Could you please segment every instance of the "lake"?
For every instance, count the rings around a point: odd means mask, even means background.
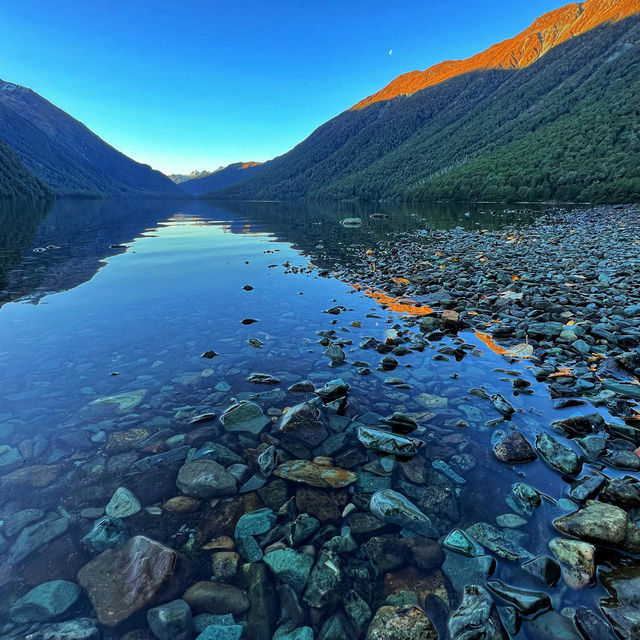
[[[531,441],[553,421],[573,414],[571,409],[556,409],[545,385],[535,382],[528,359],[506,360],[470,331],[423,340],[412,316],[395,311],[348,282],[331,276],[335,264],[358,269],[362,250],[397,233],[428,228],[493,228],[531,222],[535,212],[507,213],[503,207],[282,204],[211,204],[192,201],[58,201],[51,205],[0,205],[0,545],[4,632],[25,633],[29,625],[9,621],[9,605],[33,587],[51,580],[95,580],[93,560],[100,552],[142,535],[179,553],[173,573],[173,599],[203,581],[230,585],[246,592],[247,606],[238,605],[234,621],[247,627],[247,637],[270,637],[281,611],[297,625],[312,625],[325,638],[358,637],[381,602],[424,605],[442,636],[465,585],[489,579],[547,594],[555,611],[584,605],[595,611],[604,589],[552,588],[512,559],[549,555],[549,540],[558,535],[550,521],[577,508],[568,498],[569,483],[539,460],[527,465],[504,465],[492,453],[498,434],[514,427]],[[100,614],[102,638],[121,638],[130,630],[148,628],[143,609],[114,612]],[[417,520],[393,521],[384,502],[371,513],[369,501],[374,493],[390,500],[388,489],[400,494],[422,512]],[[476,540],[486,548],[465,556],[452,548],[467,538],[459,535],[442,547],[446,535],[478,524]],[[541,505],[529,510],[513,496],[517,482],[535,487]],[[60,619],[91,618],[93,608],[84,591]],[[296,549],[286,561],[289,571],[261,562],[265,548],[273,553]],[[508,422],[487,395],[469,391],[480,388],[490,396],[502,395],[515,411]],[[108,504],[117,521],[108,532],[94,529]],[[524,621],[522,637],[548,637]],[[406,455],[389,453],[409,441],[417,448]],[[380,444],[378,428],[400,438]],[[363,222],[353,229],[340,220],[358,216]],[[241,515],[259,512],[242,530]],[[129,492],[111,501],[119,487]],[[260,620],[257,611],[275,610]]]

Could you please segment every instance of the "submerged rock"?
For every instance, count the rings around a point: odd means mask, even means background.
[[[603,612],[620,638],[640,638],[640,565],[635,562],[626,566],[621,566],[608,572],[601,573],[600,577],[603,585],[611,595],[610,598],[601,600],[600,605]]]
[[[231,406],[224,412],[220,418],[222,424],[226,431],[231,432],[248,432],[258,436],[272,422],[264,414],[259,405],[249,402],[239,402]]]
[[[187,462],[179,470],[176,485],[181,492],[187,495],[197,499],[232,495],[237,494],[237,480],[227,472],[223,466],[212,460],[201,459]]]
[[[142,403],[147,393],[147,389],[137,389],[139,390],[127,391],[111,396],[99,398],[89,403],[93,406],[108,405],[116,405],[121,412],[126,412],[132,410]]]
[[[331,466],[329,458],[316,458],[312,461],[304,460],[294,460],[281,464],[275,469],[274,474],[281,478],[295,482],[319,487],[342,488],[354,483],[357,479],[357,475],[354,473],[341,468]]]
[[[81,618],[58,623],[52,623],[41,626],[35,634],[27,636],[26,640],[67,640],[98,640],[99,636],[99,631],[94,620],[89,618]]]
[[[191,610],[188,604],[183,600],[178,599],[155,608],[150,609],[147,613],[147,622],[155,637],[159,640],[187,640],[191,638],[192,618]]]
[[[123,487],[119,487],[115,492],[105,509],[106,514],[114,518],[122,519],[136,514],[141,511],[141,504],[132,492]]]
[[[26,623],[47,621],[62,615],[75,604],[80,595],[80,589],[77,584],[63,580],[55,580],[39,585],[24,595],[13,604],[10,611],[11,619],[15,622]]]
[[[22,530],[11,548],[7,561],[9,566],[14,566],[38,549],[66,532],[69,526],[69,520],[65,517],[60,517],[42,521],[26,527]]]
[[[124,544],[128,537],[126,525],[121,520],[109,516],[105,516],[95,521],[92,530],[82,538],[82,542],[92,547],[99,552]]]
[[[397,525],[428,537],[438,538],[439,534],[429,518],[417,507],[401,494],[390,489],[383,489],[374,494],[370,502],[370,509],[373,514],[385,522]]]
[[[279,581],[289,585],[299,594],[303,592],[307,583],[313,564],[313,558],[309,555],[305,553],[300,553],[291,549],[279,549],[266,554],[263,559],[268,566]]]
[[[488,549],[497,555],[511,561],[526,560],[531,559],[533,556],[516,541],[511,533],[507,531],[501,531],[489,523],[479,522],[467,528],[466,533],[470,535],[484,547]]]
[[[157,594],[162,590],[173,575],[177,555],[173,550],[144,536],[136,536],[119,548],[105,551],[81,568],[78,574],[78,582],[86,591],[102,624],[112,627],[117,626],[136,612],[152,603]]]
[[[378,609],[367,631],[366,640],[414,640],[438,640],[438,635],[429,617],[418,607],[413,605],[401,606],[384,605]]]
[[[366,447],[373,450],[403,457],[410,457],[416,454],[419,446],[423,444],[421,441],[413,439],[380,429],[369,427],[359,427],[357,431],[358,440]]]
[[[319,418],[319,410],[311,403],[306,402],[291,407],[284,415],[281,421],[279,428],[280,433],[285,437],[293,437],[307,446],[312,448],[316,447],[325,441],[329,435],[325,427]]]
[[[249,601],[243,591],[237,587],[229,584],[218,583],[206,581],[200,581],[189,587],[183,596],[183,600],[197,613],[223,614],[229,614],[237,615],[246,612],[249,608]]]

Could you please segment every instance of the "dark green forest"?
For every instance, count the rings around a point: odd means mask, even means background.
[[[32,174],[20,161],[16,155],[0,140],[0,200],[20,198],[44,198],[52,196],[50,192],[37,177]]]
[[[493,201],[635,201],[640,199],[640,16],[635,16],[614,24],[606,24],[556,47],[531,66],[518,71],[492,70],[467,74],[409,96],[372,104],[361,111],[346,111],[324,125],[288,153],[266,164],[260,175],[209,195],[213,199],[369,199]]]

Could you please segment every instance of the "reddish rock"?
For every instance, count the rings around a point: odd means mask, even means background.
[[[296,490],[296,507],[300,513],[306,513],[316,518],[322,522],[337,521],[341,519],[342,512],[349,500],[349,494],[347,490],[333,491],[301,486]]]
[[[284,479],[319,487],[342,488],[354,483],[357,478],[356,474],[341,468],[331,466],[330,458],[317,458],[313,461],[303,460],[293,460],[279,465],[274,472],[275,475]]]
[[[136,536],[127,541],[122,547],[105,551],[81,568],[77,575],[78,582],[86,591],[95,609],[99,622],[107,626],[114,627],[122,623],[139,610],[159,603],[170,584],[174,571],[177,555],[175,551],[144,536]]]

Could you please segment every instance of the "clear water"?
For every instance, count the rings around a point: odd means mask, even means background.
[[[20,450],[22,466],[62,464],[66,483],[38,490],[20,488],[0,496],[0,519],[7,523],[15,513],[27,507],[68,514],[71,524],[67,533],[2,572],[0,619],[6,616],[6,606],[36,584],[59,578],[74,580],[77,570],[95,554],[79,541],[93,522],[80,516],[81,509],[105,506],[116,486],[128,486],[148,508],[178,494],[171,476],[155,486],[130,484],[130,464],[150,453],[105,454],[105,440],[111,432],[139,427],[175,435],[189,431],[189,416],[208,410],[220,415],[234,399],[254,399],[273,414],[305,398],[286,391],[289,384],[309,378],[317,385],[340,376],[351,385],[346,415],[350,418],[372,411],[387,417],[394,411],[436,414],[420,424],[430,443],[419,451],[430,462],[461,452],[472,455],[475,467],[463,473],[466,483],[459,486],[451,529],[481,520],[495,524],[495,516],[512,511],[504,501],[514,483],[524,481],[550,496],[519,531],[524,546],[534,554],[549,553],[547,543],[554,534],[550,521],[568,510],[556,500],[567,497],[569,485],[540,461],[514,469],[495,461],[490,445],[492,429],[484,423],[499,417],[491,402],[468,394],[474,386],[505,395],[518,411],[511,421],[531,440],[552,421],[573,412],[555,410],[546,389],[532,379],[527,361],[510,365],[468,332],[401,357],[396,371],[378,371],[381,354],[357,347],[367,335],[384,341],[388,329],[404,330],[405,316],[388,311],[341,280],[321,276],[310,264],[329,267],[335,258],[348,265],[353,249],[366,247],[397,232],[431,226],[485,228],[529,221],[534,214],[488,213],[457,206],[385,208],[386,219],[370,219],[376,207],[265,204],[212,206],[201,202],[59,202],[50,208],[5,206],[0,212],[0,441]],[[179,549],[189,538],[179,533],[182,524],[196,534],[210,516],[204,510],[179,517],[143,514],[130,519],[129,529]],[[315,332],[332,329],[353,343],[345,346],[346,364],[331,368]],[[551,591],[555,610],[584,604],[595,608],[601,588],[573,591],[562,586]],[[119,412],[112,406],[90,404],[98,398],[133,390],[145,390],[144,401],[130,411]],[[494,578],[539,590],[514,564],[501,560]],[[470,344],[465,359],[433,360],[440,348]],[[254,371],[273,374],[282,381],[275,387],[256,386],[245,379]],[[531,380],[533,395],[515,395],[511,382],[516,374]],[[427,409],[419,400],[423,392],[448,399],[445,407]],[[202,554],[190,570],[192,580],[210,578]],[[356,229],[340,226],[341,218],[361,216],[364,224]],[[383,382],[390,377],[402,378],[412,388],[399,390]],[[362,377],[353,361],[366,361],[372,374]],[[323,311],[340,304],[348,309],[336,317]],[[15,539],[5,537],[0,553],[7,555]],[[79,605],[78,614],[91,613],[86,599]],[[258,350],[246,342],[257,337],[264,345]],[[440,629],[447,618],[431,612]],[[219,356],[208,360],[200,355],[214,349]],[[104,638],[116,638],[121,631],[105,631]],[[246,317],[258,320],[252,325],[241,324]],[[449,592],[452,606],[460,594]],[[466,419],[468,428],[454,426]]]

